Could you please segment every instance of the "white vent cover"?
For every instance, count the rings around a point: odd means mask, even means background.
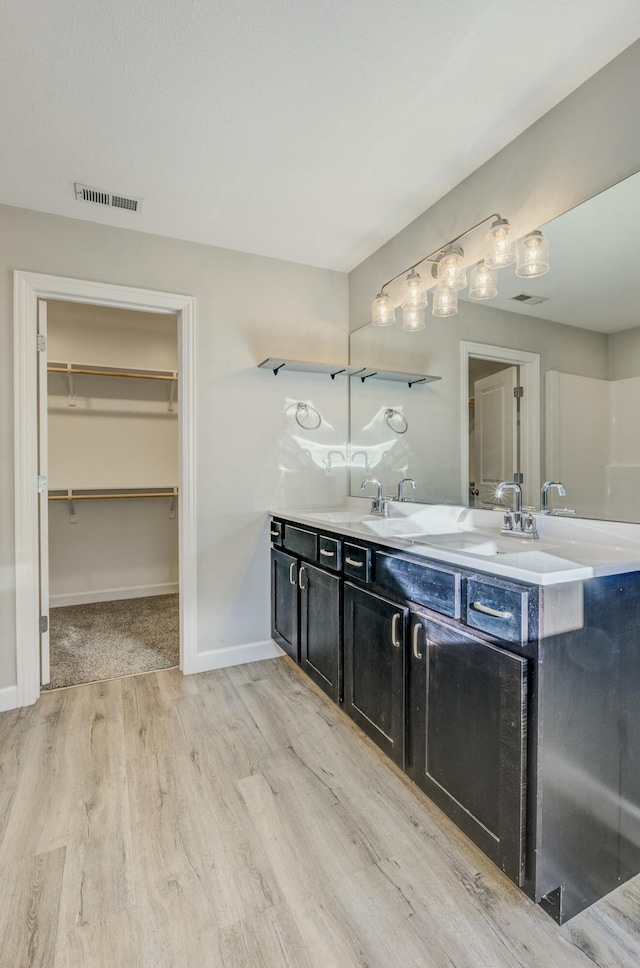
[[[549,297],[537,296],[521,293],[521,294],[511,297],[512,300],[531,306],[540,304],[544,302],[548,301]]]
[[[144,199],[140,198],[131,197],[113,193],[100,189],[74,182],[75,196],[77,200],[103,206],[112,207],[133,212],[137,212],[141,211]]]

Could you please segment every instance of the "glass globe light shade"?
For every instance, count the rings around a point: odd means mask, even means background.
[[[508,220],[500,218],[493,222],[486,237],[488,246],[484,261],[487,266],[493,268],[507,267],[517,262],[517,245],[512,236],[512,231]]]
[[[410,332],[416,332],[425,328],[425,317],[426,307],[416,308],[404,304],[402,308],[403,314],[402,316],[403,320],[402,326],[403,330]]]
[[[474,267],[470,277],[470,285],[468,295],[470,299],[477,300],[484,300],[494,298],[497,294],[497,269],[487,265],[486,262],[480,262]]]
[[[467,284],[467,277],[466,270],[462,263],[464,251],[458,247],[449,246],[444,252],[437,264],[437,275],[438,283],[455,292],[463,290]]]
[[[445,317],[456,315],[458,311],[458,299],[457,292],[439,283],[434,290],[432,313],[434,316]]]
[[[516,276],[524,278],[534,278],[545,274],[550,270],[549,251],[549,241],[537,230],[526,235],[518,244],[518,257],[516,269]]]
[[[405,299],[402,307],[412,307],[418,309],[424,309],[427,305],[427,296],[426,291],[422,291],[420,287],[421,281],[420,275],[413,269],[408,275],[406,279]]]
[[[388,294],[381,290],[376,297],[372,304],[372,325],[381,327],[395,324],[395,309]]]

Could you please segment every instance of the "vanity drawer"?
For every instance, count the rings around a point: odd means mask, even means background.
[[[289,551],[295,554],[313,561],[317,561],[317,551],[318,537],[317,533],[303,528],[291,525],[286,523],[284,533],[284,547]]]
[[[342,540],[321,535],[319,537],[319,555],[318,560],[319,564],[328,569],[339,571],[342,566]]]
[[[376,552],[376,583],[397,598],[417,603],[449,617],[459,619],[461,615],[461,589],[462,581],[460,573],[453,570],[425,564],[411,560],[400,555]]]
[[[283,523],[281,522],[272,520],[270,526],[270,538],[272,545],[278,547],[282,546],[283,540]]]
[[[525,646],[529,638],[529,604],[530,592],[526,588],[495,580],[468,579],[466,583],[466,624],[482,631],[493,637]]]
[[[367,583],[371,581],[371,549],[361,546],[354,545],[346,542],[344,544],[344,558],[343,569],[345,576],[351,577]]]

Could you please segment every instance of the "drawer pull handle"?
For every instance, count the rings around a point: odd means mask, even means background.
[[[295,586],[297,583],[297,579],[295,575],[296,563],[291,561],[290,567],[289,578],[291,584]]]
[[[418,660],[422,658],[422,653],[418,649],[418,640],[419,632],[422,626],[421,626],[420,622],[416,622],[413,629],[412,644],[413,651],[414,657]]]
[[[278,530],[271,530],[271,532],[270,532],[272,537],[280,537],[280,531]]]
[[[362,568],[364,563],[361,561],[357,561],[349,557],[346,557],[345,562],[349,565],[353,567]]]
[[[320,549],[320,553],[322,556],[329,557],[334,557],[335,555],[335,551],[331,551],[323,549]]]
[[[479,602],[473,602],[471,607],[475,610],[493,617],[507,620],[513,617],[512,612],[498,610],[485,605]]]
[[[400,648],[401,643],[397,637],[397,629],[398,623],[401,617],[400,613],[394,613],[392,620],[392,630],[391,635],[392,641],[392,645],[397,648]]]

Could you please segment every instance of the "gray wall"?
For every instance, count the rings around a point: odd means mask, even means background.
[[[271,507],[341,504],[347,487],[344,466],[326,475],[321,456],[329,448],[345,450],[347,431],[347,387],[310,374],[273,374],[255,367],[268,356],[347,362],[347,275],[87,222],[0,206],[0,688],[15,684],[15,587],[13,505],[13,268],[193,295],[196,299],[196,406],[199,653],[269,639],[269,572],[267,560],[266,510]],[[306,435],[293,421],[291,404],[299,400],[312,403],[323,416],[322,432]]]
[[[609,338],[609,380],[615,380],[624,379],[640,375],[640,326],[613,334]]]

